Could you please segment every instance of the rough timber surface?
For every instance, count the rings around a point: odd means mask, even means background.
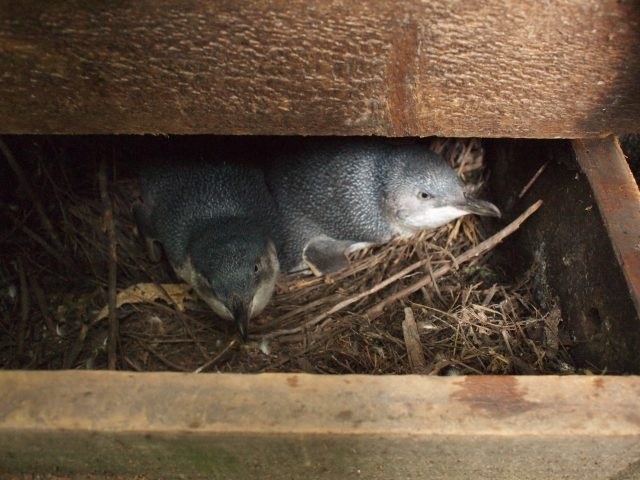
[[[172,133],[439,136],[571,138],[640,131],[640,48],[640,1],[564,0],[550,3],[490,0],[421,2],[417,0],[352,2],[315,0],[264,1],[146,0],[136,2],[0,0],[0,133]]]
[[[606,370],[609,374],[640,373],[640,321],[623,270],[628,267],[620,267],[613,243],[606,227],[606,215],[615,212],[601,211],[595,189],[608,188],[600,180],[592,187],[578,164],[573,146],[567,141],[517,140],[500,140],[485,141],[486,155],[491,172],[490,183],[494,199],[503,212],[506,219],[512,218],[534,200],[543,199],[544,207],[528,221],[526,227],[512,237],[513,244],[507,243],[503,252],[511,252],[505,263],[512,275],[517,275],[520,270],[529,270],[532,261],[537,265],[532,288],[544,309],[556,303],[562,312],[563,328],[573,340],[571,356],[578,366]],[[619,212],[632,212],[637,207],[631,199],[633,190],[624,182],[612,189],[611,196],[620,195]],[[541,167],[546,164],[546,169],[522,199],[518,198],[519,193]],[[631,236],[633,223],[630,217],[622,220],[619,228],[628,228]],[[614,168],[607,160],[597,159],[609,168]]]
[[[606,139],[578,140],[573,142],[577,160],[588,179],[592,188],[613,247],[640,318],[640,191],[618,142],[614,137]]]
[[[7,372],[0,373],[0,469],[7,473],[53,472],[83,474],[124,474],[139,473],[174,478],[178,474],[192,478],[323,478],[548,479],[632,478],[640,463],[640,416],[636,413],[640,384],[639,377],[539,377],[319,376],[300,374],[264,374],[260,375],[81,372]]]

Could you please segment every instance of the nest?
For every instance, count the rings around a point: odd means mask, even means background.
[[[331,277],[283,276],[273,300],[263,315],[252,321],[251,341],[243,345],[237,340],[234,324],[218,319],[185,285],[177,284],[166,262],[150,263],[135,230],[129,209],[136,194],[136,184],[125,168],[102,153],[102,162],[73,161],[77,148],[43,139],[27,148],[19,144],[20,165],[5,144],[2,152],[12,157],[9,164],[19,178],[23,162],[39,173],[30,178],[22,174],[19,188],[2,198],[2,219],[9,226],[0,241],[2,260],[0,267],[0,361],[5,367],[31,369],[87,368],[98,369],[110,367],[141,371],[168,370],[176,371],[362,373],[492,374],[575,373],[561,329],[561,315],[557,306],[543,312],[533,299],[532,284],[535,269],[513,282],[498,268],[493,248],[501,239],[488,236],[492,226],[473,216],[464,217],[439,229],[355,253],[347,269]],[[429,146],[443,155],[476,193],[482,189],[485,172],[482,147],[477,140],[434,140]],[[109,318],[109,303],[117,319]],[[86,140],[86,150],[96,149]]]

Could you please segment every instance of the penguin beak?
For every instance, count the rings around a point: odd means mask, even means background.
[[[231,301],[231,311],[243,341],[246,342],[248,337],[248,327],[249,317],[247,305],[238,297],[234,297]]]
[[[500,210],[493,204],[487,201],[477,199],[473,198],[467,198],[466,203],[461,207],[466,211],[472,214],[475,214],[483,216],[497,217],[500,218],[501,214]]]

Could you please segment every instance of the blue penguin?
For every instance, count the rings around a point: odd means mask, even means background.
[[[280,153],[273,160],[273,165],[267,172],[267,182],[280,213],[278,230],[280,234],[279,253],[282,270],[294,271],[309,267],[316,275],[332,273],[347,266],[346,254],[369,245],[383,243],[396,236],[408,237],[424,229],[433,229],[466,214],[501,216],[498,208],[489,202],[473,198],[465,192],[464,184],[442,157],[420,145],[393,144],[381,139],[369,138],[312,140]]]
[[[194,161],[176,161],[169,163],[159,161],[143,169],[139,179],[142,201],[134,204],[133,213],[140,233],[147,241],[152,258],[158,259],[158,251],[154,247],[156,240],[163,245],[166,255],[177,275],[192,286],[219,317],[235,321],[243,338],[247,337],[249,319],[260,313],[271,298],[279,268],[277,254],[271,231],[275,216],[275,207],[266,186],[262,171],[254,167],[237,163]]]

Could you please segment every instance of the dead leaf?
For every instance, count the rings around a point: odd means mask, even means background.
[[[184,311],[184,304],[186,300],[193,300],[197,299],[190,286],[186,284],[170,284],[138,283],[131,286],[117,294],[116,301],[116,308],[120,308],[124,304],[152,303],[158,300],[162,300],[172,305],[176,305],[180,311]],[[108,316],[108,308],[106,305],[98,314],[95,321],[100,321]]]

